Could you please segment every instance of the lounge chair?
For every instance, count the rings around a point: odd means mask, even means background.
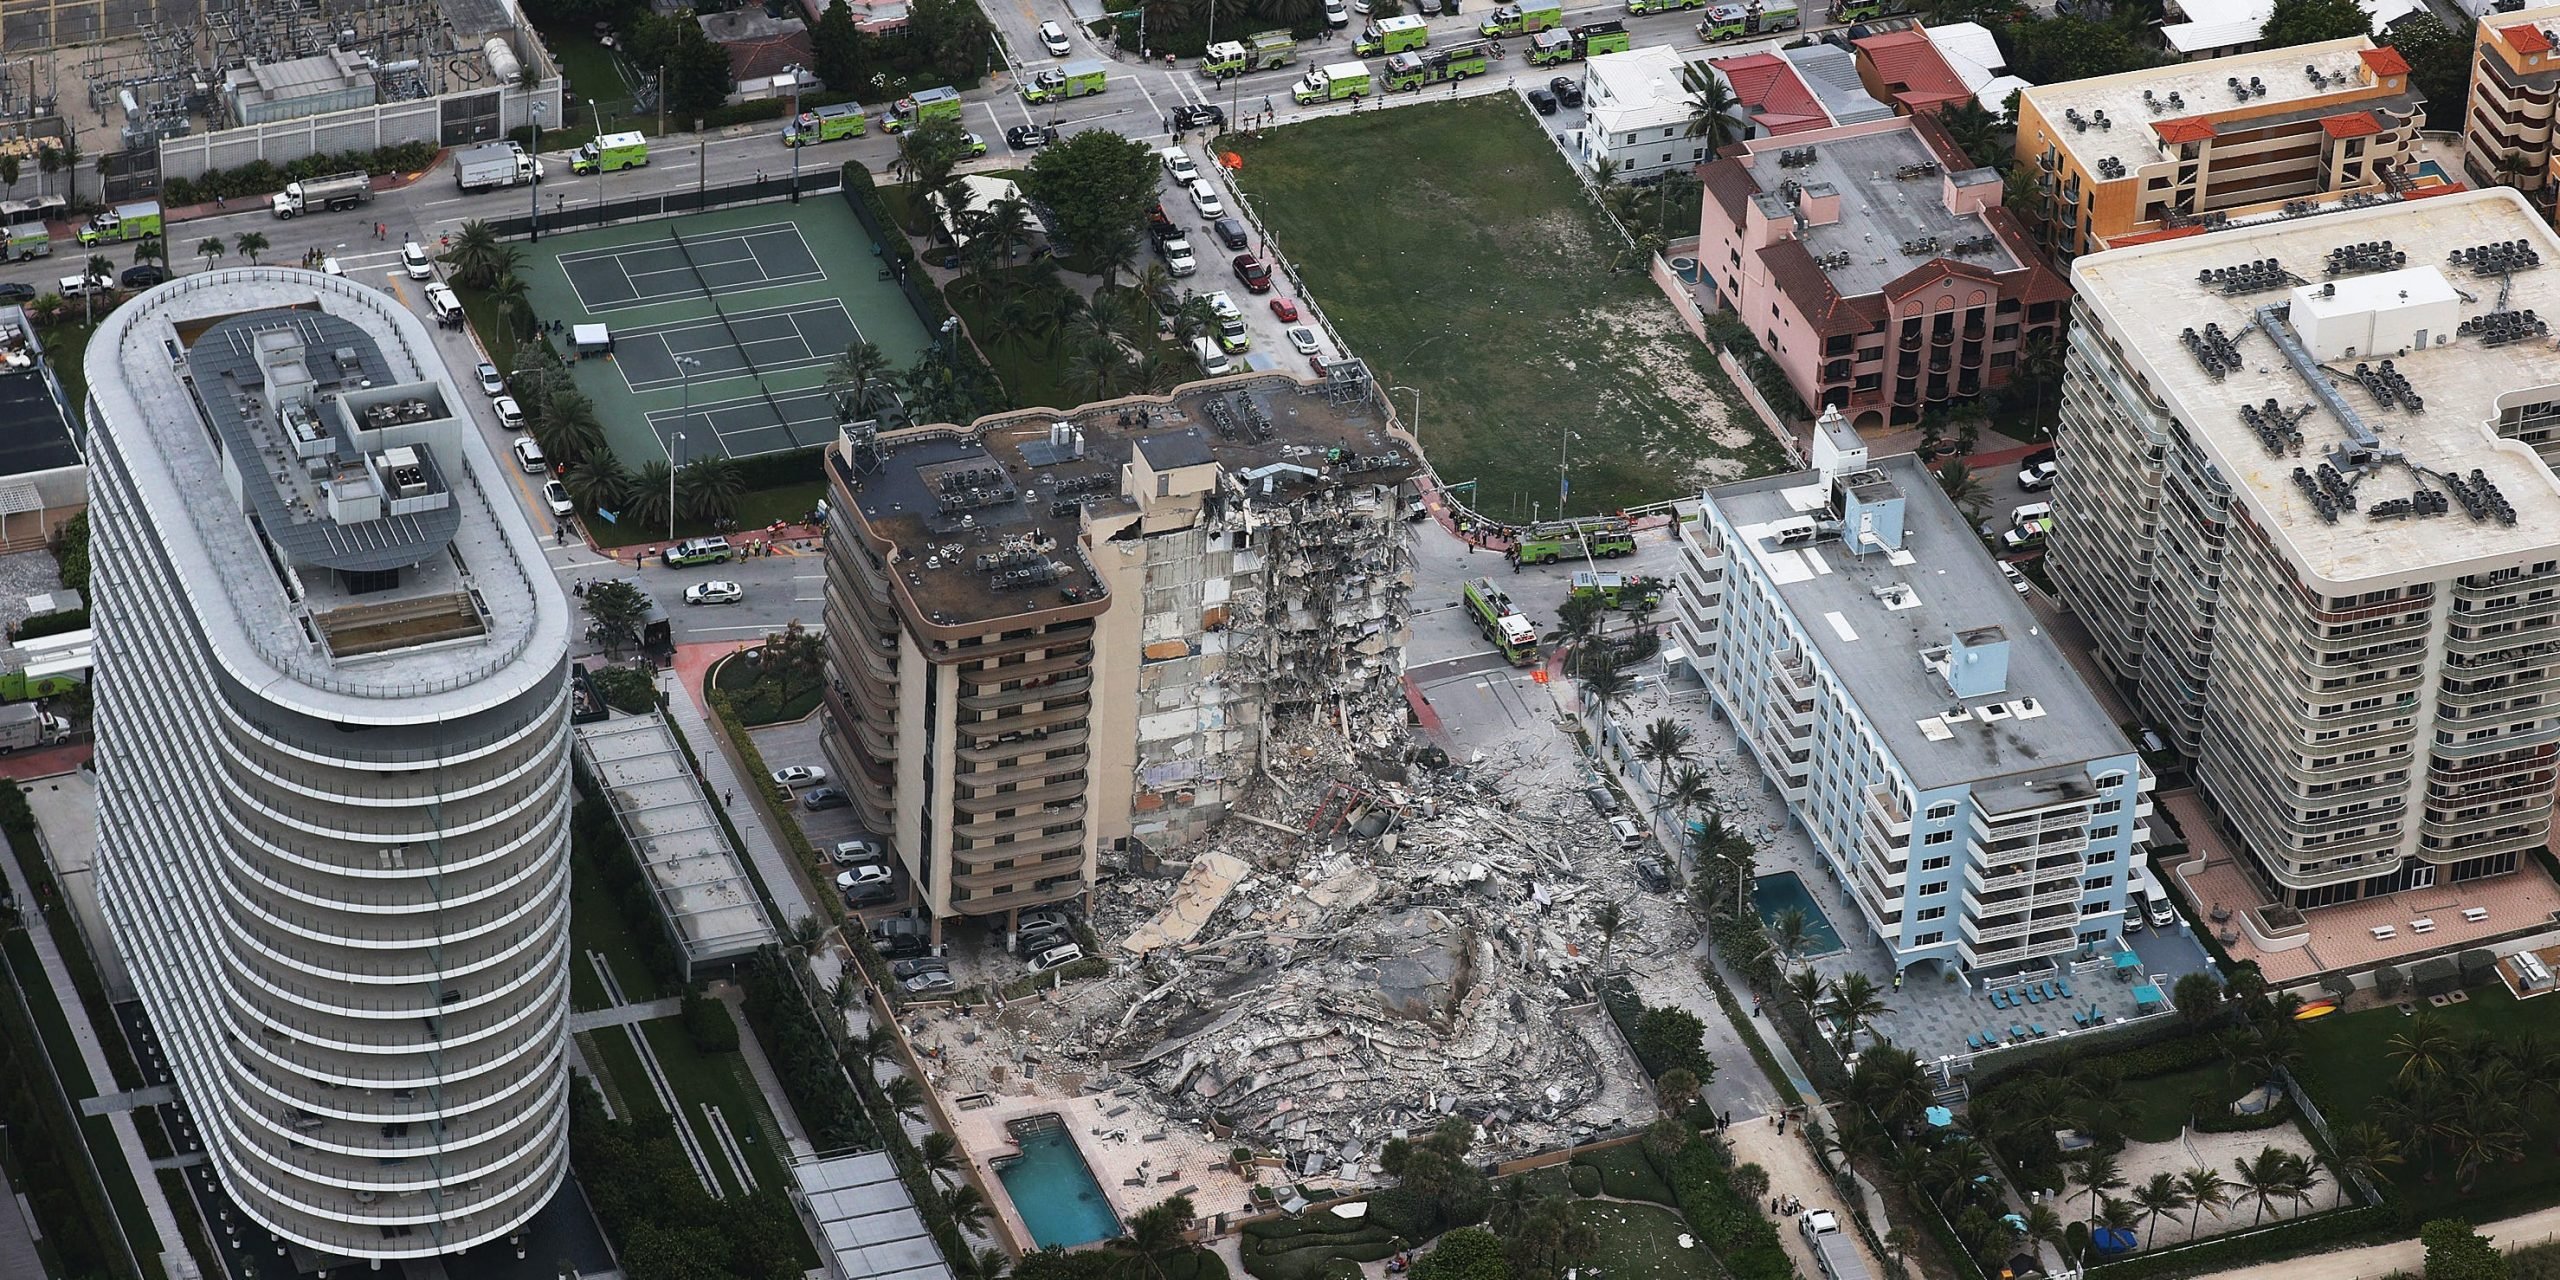
[[[1976,1034],[1968,1034],[1967,1040],[1969,1050],[1978,1051],[1982,1050],[1983,1046],[1980,1036]]]
[[[2067,978],[2057,978],[2054,983],[2062,999],[2069,999],[2076,998]]]
[[[2038,1038],[2042,1038],[2047,1034],[2046,1029],[2039,1024],[2030,1024],[2030,1029],[2033,1035]]]
[[[2024,988],[2025,998],[2029,1004],[2041,1003],[2043,998],[2038,988],[2034,987]]]
[[[1988,994],[1989,1001],[1997,1008],[2004,1009],[2011,1007],[2004,990],[1994,988]]]
[[[2009,1029],[2010,1038],[2014,1040],[2023,1040],[2027,1038],[2027,1028],[2020,1024],[2012,1024]]]

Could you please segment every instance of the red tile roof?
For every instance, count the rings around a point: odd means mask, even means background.
[[[2550,41],[2537,26],[2529,24],[2520,24],[2498,29],[2509,45],[2519,53],[2532,54],[2547,52],[2550,47]]]
[[[1738,160],[1728,157],[1717,157],[1698,169],[1698,175],[1705,194],[1713,200],[1731,226],[1738,229],[1745,225],[1747,203],[1759,189],[1749,170]]]
[[[1955,101],[1969,100],[1973,96],[1924,31],[1914,28],[1855,39],[1851,42],[1905,114],[1931,111]]]
[[[2378,134],[2382,132],[2382,126],[2371,112],[2359,111],[2322,118],[2321,124],[2325,132],[2332,138],[2341,139]]]
[[[1831,126],[1832,122],[1790,63],[1769,53],[1712,60],[1710,65],[1725,76],[1740,104],[1753,114],[1754,123],[1769,134],[1778,135]]]
[[[1884,323],[1887,313],[1881,297],[1873,294],[1844,299],[1801,242],[1790,238],[1777,241],[1758,252],[1774,284],[1806,318],[1808,325],[1821,336],[1872,332]]]
[[[2153,129],[2164,142],[2179,143],[2209,140],[2215,136],[2216,130],[2211,120],[2204,117],[2189,117],[2177,119],[2153,122]]]
[[[2405,58],[2394,49],[2387,47],[2360,51],[2359,56],[2367,68],[2379,77],[2406,76],[2410,68]]]

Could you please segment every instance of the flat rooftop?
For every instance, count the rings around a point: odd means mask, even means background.
[[[2024,89],[2021,98],[2039,109],[2055,142],[2073,156],[2083,170],[2095,174],[2100,158],[2115,157],[2131,170],[2165,159],[2154,125],[2164,121],[2210,117],[2245,110],[2253,117],[2271,114],[2289,105],[2301,109],[2369,86],[2359,53],[2376,47],[2371,37],[2358,36],[2320,43],[2261,51]],[[2075,109],[2088,122],[2104,111],[2109,127],[2073,128],[2066,115]],[[2255,78],[2266,90],[2243,101],[2228,83],[2235,78],[2245,87]],[[2327,83],[2315,83],[2304,71],[2307,66],[2318,69]]]
[[[1876,101],[1866,89],[1857,72],[1854,54],[1838,46],[1820,43],[1776,49],[1778,56],[1789,62],[1833,123],[1844,125],[1888,118],[1895,113],[1890,105]]]
[[[1125,492],[1128,467],[1142,442],[1157,469],[1216,462],[1233,480],[1259,468],[1277,468],[1246,490],[1230,486],[1230,497],[1285,502],[1326,483],[1398,483],[1418,469],[1419,461],[1389,432],[1376,391],[1357,364],[1336,365],[1340,381],[1305,382],[1280,374],[1247,375],[1192,384],[1167,397],[1132,398],[1065,412],[1030,410],[982,420],[970,428],[930,427],[884,436],[879,464],[866,470],[839,450],[832,462],[845,475],[864,528],[894,546],[893,569],[924,620],[939,627],[975,624],[1102,601],[1105,589],[1078,546],[1086,506],[1098,516],[1137,511],[1139,503]]]
[[[1840,221],[1806,228],[1796,236],[1843,297],[1869,296],[1934,259],[1945,258],[2004,273],[2025,265],[2001,242],[1982,213],[1952,213],[1941,196],[1946,179],[1938,157],[1908,124],[1885,131],[1807,141],[1780,137],[1751,143],[1750,172],[1763,193],[1759,198],[1773,221],[1788,217],[1780,184],[1828,185],[1840,195]],[[1783,168],[1780,155],[1809,153],[1811,162]],[[1978,170],[1963,179],[1966,183],[1998,181],[1989,170]]]
[[[753,953],[776,938],[736,849],[719,821],[708,794],[661,714],[620,714],[575,728],[577,747],[621,825],[665,915],[680,936],[692,964],[706,964]]]
[[[2495,434],[2499,406],[2560,400],[2560,354],[2547,335],[2498,345],[2454,326],[2493,311],[2504,289],[2506,310],[2560,318],[2560,235],[2516,192],[2501,187],[2250,226],[2082,257],[2073,266],[2073,284],[2114,342],[2263,526],[2315,580],[2332,583],[2429,581],[2560,545],[2560,483],[2533,449]],[[2288,306],[2287,330],[2315,323],[2316,302],[2292,306],[2299,285],[2231,296],[2198,280],[2198,272],[2273,258],[2291,278],[2340,286],[2340,300],[2359,292],[2358,275],[2326,276],[2332,248],[2386,240],[2404,257],[2410,277],[2390,290],[2437,309],[2429,345],[2402,356],[2397,348],[2321,361],[2323,386],[2309,383],[2267,333],[2246,329],[2268,305]],[[2401,458],[2350,477],[2357,506],[2329,522],[2293,472],[2318,467],[2351,439],[2341,405]],[[2374,518],[2376,505],[2427,490],[2449,495],[2441,475],[2479,469],[2516,517],[2472,519],[2457,494],[2444,514]],[[2449,262],[2454,250],[2522,240],[2539,256],[2541,266],[2485,277]],[[2231,336],[2236,362],[2217,380],[2186,347],[2181,331],[2210,324]],[[2272,452],[2240,410],[2273,400],[2302,436],[2302,449]],[[2387,357],[2421,405],[2387,404],[2354,376],[2357,362],[2376,366]]]
[[[40,359],[41,349],[31,322],[21,307],[0,307],[0,478],[80,466],[83,462],[71,422]]]
[[[1739,534],[1733,554],[1752,556],[1852,699],[1916,785],[1923,789],[2040,774],[2131,750],[2130,746],[1986,551],[1976,534],[1914,454],[1876,459],[1870,466],[1905,497],[1903,549],[1855,555],[1837,536],[1783,548],[1766,538],[1770,527],[1823,510],[1828,494],[1815,471],[1770,476],[1709,489],[1705,494]],[[1977,633],[1996,627],[2007,641],[2007,678],[2000,693],[1962,700],[1924,663],[1923,652],[1946,646],[1959,631]],[[1961,705],[1973,715],[1950,726],[1945,715]]]
[[[199,272],[154,289],[107,316],[87,351],[88,388],[108,423],[104,436],[139,494],[219,664],[268,699],[323,719],[374,725],[425,725],[499,705],[560,673],[570,614],[517,494],[470,419],[423,322],[382,291],[316,273],[268,267]]]

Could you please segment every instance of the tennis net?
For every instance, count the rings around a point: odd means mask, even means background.
[[[717,298],[708,286],[680,233],[671,225],[668,229],[671,240],[675,243],[702,291],[714,310],[715,315],[721,322],[741,360],[743,369],[753,371],[756,367]]]

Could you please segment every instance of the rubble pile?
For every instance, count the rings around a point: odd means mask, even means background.
[[[1248,867],[1195,934],[1132,958],[1115,977],[1069,988],[1024,1031],[1051,1072],[1069,1068],[1083,1087],[1137,1099],[1165,1118],[1285,1156],[1291,1175],[1354,1184],[1373,1179],[1378,1144],[1460,1114],[1481,1122],[1490,1156],[1544,1148],[1645,1118],[1651,1107],[1641,1073],[1608,1026],[1593,986],[1601,939],[1589,916],[1601,901],[1616,901],[1634,923],[1611,945],[1620,961],[1658,946],[1687,948],[1685,912],[1639,889],[1613,836],[1574,786],[1546,784],[1554,760],[1484,760],[1436,770],[1389,761],[1343,762],[1337,737],[1333,747],[1282,748],[1264,778],[1206,846]],[[1092,923],[1103,938],[1152,937],[1188,867],[1172,863],[1153,876],[1125,876],[1104,887]]]

